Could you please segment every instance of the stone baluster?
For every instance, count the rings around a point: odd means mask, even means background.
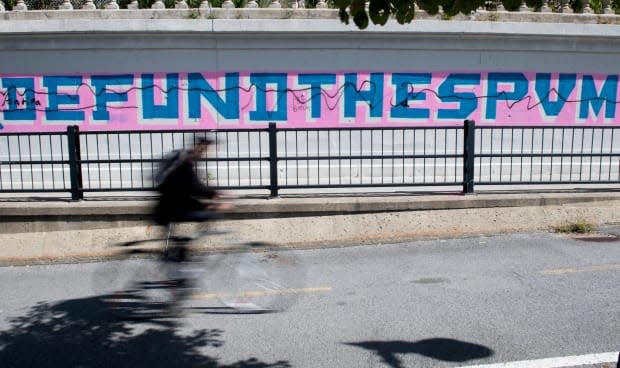
[[[561,7],[560,12],[563,13],[573,13],[573,11],[569,5],[569,0],[561,0]]]
[[[225,9],[231,9],[235,8],[235,6],[232,0],[226,0],[222,3],[221,7]]]
[[[291,3],[291,8],[294,9],[298,9],[299,7],[298,1],[297,0],[293,0]]]
[[[525,1],[526,0],[522,0],[520,7],[518,9],[519,12],[529,12],[530,10]]]
[[[127,9],[131,10],[135,10],[139,9],[139,4],[137,0],[133,0],[127,5]]]
[[[208,10],[212,7],[211,6],[208,0],[203,0],[200,5],[199,8],[199,9],[204,10]]]
[[[603,5],[603,14],[614,14],[614,11],[611,6],[611,0],[604,0]]]
[[[26,11],[28,10],[27,6],[24,1],[25,0],[18,0],[16,4],[13,6],[13,10],[16,11]]]
[[[175,3],[175,9],[189,9],[189,6],[185,0],[177,0]]]
[[[320,1],[316,4],[316,8],[319,9],[327,8],[328,6],[325,0],[318,0]]]
[[[82,5],[81,9],[86,10],[96,10],[96,6],[93,1],[94,0],[88,0]]]
[[[4,5],[4,2],[1,0],[0,1],[0,12],[2,12],[6,11],[6,9]]]
[[[496,10],[499,12],[505,12],[506,10],[504,6],[502,1],[500,0],[499,0],[497,6]]]
[[[542,3],[540,10],[540,12],[547,13],[552,11],[548,4],[550,2],[547,0],[543,0]]]
[[[247,4],[246,3],[246,8],[258,8],[259,6],[259,5],[256,0],[249,0]]]
[[[166,7],[163,1],[161,0],[157,0],[151,5],[151,9],[165,9]]]
[[[271,8],[282,8],[281,4],[280,4],[279,0],[271,0],[271,1],[268,7]]]
[[[70,1],[71,0],[64,0],[59,6],[59,10],[73,10],[73,6]]]
[[[116,10],[120,9],[119,5],[117,2],[117,0],[110,0],[104,7],[104,9],[109,10]]]
[[[582,13],[589,14],[590,14],[594,13],[591,7],[590,6],[590,0],[581,0],[582,6]]]

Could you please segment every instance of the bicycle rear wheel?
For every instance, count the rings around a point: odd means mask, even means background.
[[[232,311],[240,313],[263,313],[283,311],[289,308],[296,303],[303,289],[305,278],[304,268],[299,260],[294,256],[293,252],[271,250],[269,245],[263,243],[259,245],[254,243],[246,247],[244,251],[230,253],[213,257],[211,261],[205,287],[210,297],[214,297]]]
[[[116,261],[102,264],[102,268],[95,273],[94,286],[97,292],[101,293],[110,311],[116,315],[125,318],[153,318],[171,315],[175,312],[174,307],[183,300],[182,293],[184,285],[179,285],[179,281],[175,276],[175,263],[165,262],[149,259],[127,259],[129,260]]]

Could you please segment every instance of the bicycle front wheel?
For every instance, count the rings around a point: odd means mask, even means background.
[[[229,309],[241,313],[261,313],[282,311],[286,310],[296,303],[303,289],[305,278],[305,273],[302,264],[294,255],[292,251],[274,251],[266,244],[250,244],[245,251],[225,254],[218,257],[217,261],[211,263],[207,287],[209,294],[215,297]]]

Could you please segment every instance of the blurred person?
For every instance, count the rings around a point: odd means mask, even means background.
[[[156,177],[157,189],[160,194],[154,213],[155,221],[160,225],[169,227],[169,237],[172,224],[182,222],[203,222],[216,219],[220,217],[218,212],[228,209],[231,205],[203,201],[204,199],[213,200],[220,198],[220,193],[200,180],[195,170],[195,163],[204,158],[208,150],[214,142],[206,137],[197,141],[194,146],[188,149],[174,151],[163,162]],[[166,256],[171,256],[169,260],[185,261],[187,257],[187,249],[185,244],[178,244]]]

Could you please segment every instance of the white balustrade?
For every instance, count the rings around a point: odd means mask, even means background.
[[[518,8],[507,11],[501,0],[491,0],[468,15],[469,19],[476,19],[476,14],[505,13],[509,12],[522,13],[530,13],[534,12],[546,14],[555,12],[565,14],[572,14],[573,12],[568,0],[559,0],[559,8],[552,9],[548,0],[543,0],[539,9],[532,9],[527,6],[526,1],[522,0]],[[613,0],[603,0],[594,10],[591,5],[591,0],[579,0],[580,12],[587,15],[597,13],[608,15],[614,15]],[[296,10],[306,8],[305,0],[287,0],[284,5],[278,0],[269,0],[264,6],[273,9],[280,9],[286,6]],[[20,11],[39,10],[31,7],[30,0],[17,0],[11,11]],[[118,0],[110,0],[101,7],[106,10],[120,10]],[[74,7],[70,0],[63,0],[58,6],[58,10],[71,11]],[[174,0],[174,9],[189,9],[190,6],[186,0]],[[87,0],[80,9],[93,10],[98,9],[92,0]],[[221,8],[233,10],[236,6],[232,0],[223,0]],[[162,0],[155,0],[150,9],[166,9],[166,6]],[[243,8],[259,8],[260,6],[257,0],[248,0]],[[318,0],[315,7],[320,10],[329,8],[327,0]],[[210,10],[212,6],[209,0],[203,0],[198,7],[202,10]],[[136,10],[140,8],[138,0],[131,0],[126,9]],[[7,12],[5,0],[0,0],[0,12]],[[417,14],[424,13],[416,2],[414,7]],[[364,4],[367,11],[371,0],[366,0]],[[443,11],[440,6],[440,14]],[[288,12],[287,18],[291,16]]]

